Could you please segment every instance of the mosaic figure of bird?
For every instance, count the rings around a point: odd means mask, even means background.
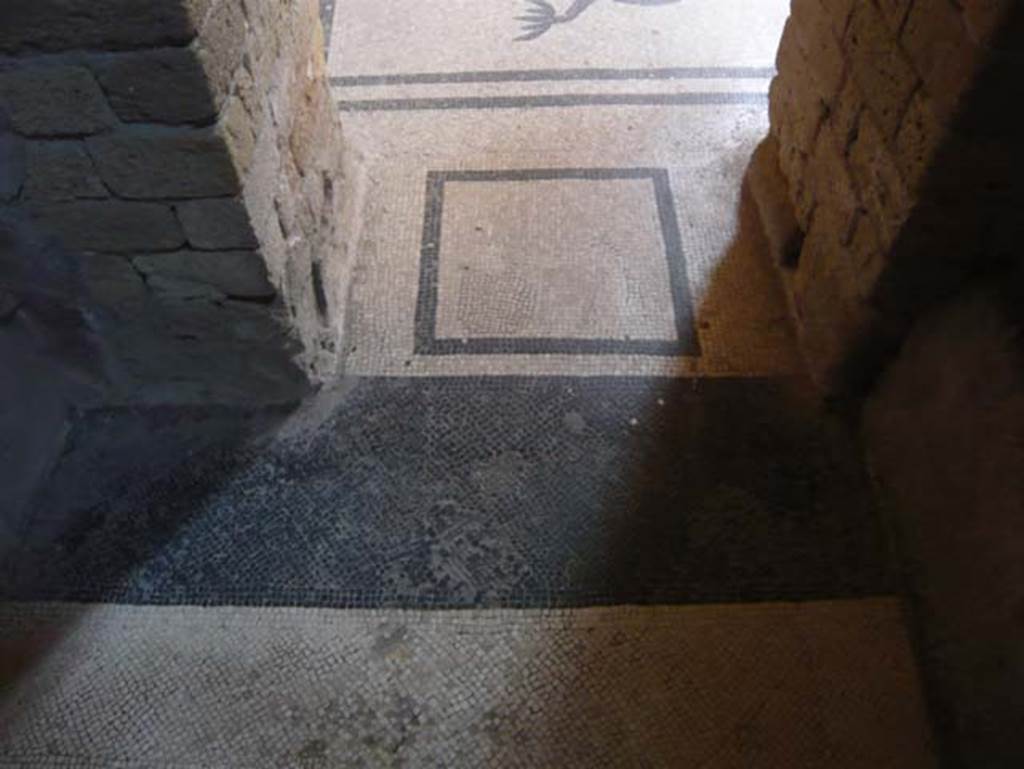
[[[523,22],[523,34],[515,39],[519,41],[526,41],[535,39],[546,33],[554,24],[565,23],[574,20],[597,0],[575,0],[564,12],[560,13],[546,0],[528,0],[530,7],[517,20]],[[674,3],[681,0],[613,0],[617,2],[632,5],[653,6]]]

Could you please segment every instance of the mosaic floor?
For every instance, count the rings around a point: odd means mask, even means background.
[[[348,187],[354,260],[344,377],[295,410],[241,415],[226,409],[113,410],[82,415],[37,511],[12,525],[0,552],[0,767],[894,767],[935,766],[917,673],[856,446],[820,409],[803,373],[781,297],[740,184],[747,160],[766,128],[766,95],[787,0],[597,0],[416,3],[406,0],[332,0],[321,7],[330,32],[330,72],[350,151]]]

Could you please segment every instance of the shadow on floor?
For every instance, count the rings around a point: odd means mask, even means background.
[[[858,454],[847,436],[824,414],[802,376],[687,379],[528,377],[368,379],[347,384],[341,393],[311,405],[289,424],[283,411],[241,416],[216,409],[93,412],[79,421],[49,486],[4,558],[0,597],[13,602],[63,601],[131,604],[335,608],[569,608],[607,604],[710,604],[868,597],[891,593],[888,572]],[[4,642],[2,685],[8,692],[75,622]],[[751,248],[743,239],[757,237],[744,225],[720,269]]]

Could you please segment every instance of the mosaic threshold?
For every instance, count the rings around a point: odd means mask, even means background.
[[[416,378],[361,379],[349,385],[321,423],[259,445],[214,446],[153,467],[135,467],[144,447],[122,441],[116,452],[89,446],[90,436],[104,436],[101,420],[142,420],[142,425],[106,431],[154,441],[162,415],[98,414],[82,423],[52,485],[55,491],[22,526],[16,552],[0,566],[0,599],[367,607],[577,606],[594,604],[746,601],[877,595],[889,592],[889,582],[868,493],[854,450],[822,422],[802,380],[767,379],[493,378]],[[59,491],[98,477],[107,487],[61,499]]]

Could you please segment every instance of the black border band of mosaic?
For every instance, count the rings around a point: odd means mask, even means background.
[[[421,355],[514,355],[537,354],[604,355],[616,354],[673,357],[699,357],[701,352],[694,321],[693,303],[671,185],[667,169],[636,167],[632,168],[566,168],[428,171],[426,184],[424,219],[421,246],[419,285],[414,324],[414,353]],[[651,180],[668,270],[677,340],[473,337],[464,339],[438,338],[436,333],[445,187],[447,183],[551,181],[556,180],[597,180]]]
[[[0,559],[0,599],[89,601],[148,604],[438,608],[443,607],[542,607],[623,604],[744,602],[861,597],[892,592],[883,550],[857,448],[826,427],[801,380],[541,377],[423,378],[360,379],[315,430],[265,443],[232,440],[197,450],[187,445],[153,456],[152,450],[180,432],[174,410],[82,415],[45,498],[6,543]],[[191,417],[194,430],[208,423],[208,413]],[[95,435],[119,436],[112,446]],[[100,485],[82,494],[85,480]]]

